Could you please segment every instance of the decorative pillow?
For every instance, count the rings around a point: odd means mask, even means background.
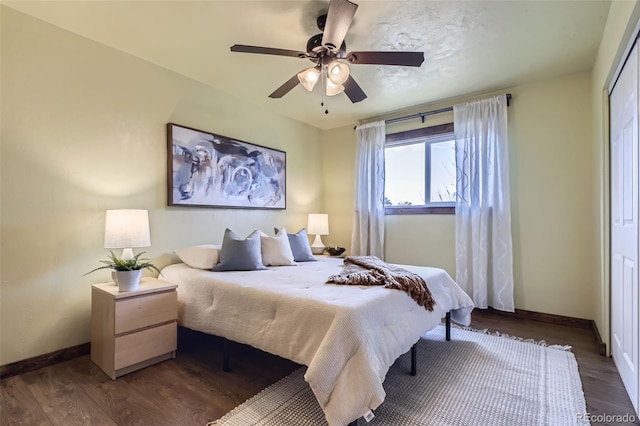
[[[173,251],[180,259],[184,263],[192,268],[209,270],[218,263],[221,245],[204,244],[200,245],[190,246],[175,250]]]
[[[265,266],[285,266],[296,265],[292,251],[286,231],[284,228],[277,232],[275,237],[271,237],[260,231],[262,261]]]
[[[261,244],[259,231],[254,231],[245,239],[240,239],[234,232],[227,228],[224,235],[222,246],[220,253],[220,262],[210,270],[215,271],[242,271],[261,270],[268,269],[262,264],[261,251]]]
[[[308,239],[307,233],[305,227],[295,234],[288,234],[288,238],[295,262],[318,261],[313,256],[310,245]],[[276,235],[279,231],[278,228],[274,228]]]

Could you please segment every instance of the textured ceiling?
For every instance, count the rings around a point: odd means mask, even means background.
[[[282,99],[269,99],[269,94],[299,71],[312,65],[307,59],[230,52],[229,47],[236,43],[304,51],[309,37],[319,32],[315,22],[318,15],[327,10],[328,1],[37,1],[16,1],[4,0],[3,4],[86,37],[154,63],[214,87],[249,102],[319,128],[326,129],[353,124],[357,121],[405,108],[463,95],[493,91],[538,80],[590,70],[594,62],[609,8],[610,1],[452,1],[377,1],[355,0],[360,5],[346,38],[347,50],[398,50],[425,51],[425,61],[420,68],[362,65],[351,65],[351,74],[369,97],[353,105],[344,94],[329,98],[327,116],[320,104],[321,96],[318,88],[311,94],[299,85]]]

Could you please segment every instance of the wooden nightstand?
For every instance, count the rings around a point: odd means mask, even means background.
[[[177,346],[177,285],[169,283],[153,278],[143,278],[137,291],[119,292],[115,283],[92,284],[91,349],[91,360],[95,363],[112,379],[167,359],[175,358],[175,353]]]

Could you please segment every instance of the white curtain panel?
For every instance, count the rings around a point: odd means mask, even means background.
[[[511,231],[506,96],[492,98],[454,106],[454,120],[456,151],[457,183],[456,187],[457,193],[455,218],[456,222],[456,281],[472,298],[478,308],[492,307],[496,309],[514,312],[513,291],[512,242]]]
[[[351,255],[372,255],[384,260],[384,160],[385,126],[384,120],[356,127],[356,144],[355,213],[351,247]]]

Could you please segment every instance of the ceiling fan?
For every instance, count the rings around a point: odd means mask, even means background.
[[[327,14],[318,17],[317,24],[322,33],[312,36],[307,43],[306,52],[275,48],[234,44],[229,50],[237,52],[287,56],[310,60],[316,65],[299,72],[269,95],[270,98],[281,98],[300,83],[309,91],[312,91],[318,81],[322,82],[324,95],[331,96],[344,92],[353,104],[364,100],[367,96],[351,75],[348,64],[365,64],[407,66],[420,67],[424,60],[424,52],[384,51],[356,51],[347,53],[344,39],[354,17],[358,5],[348,0],[330,0]]]

